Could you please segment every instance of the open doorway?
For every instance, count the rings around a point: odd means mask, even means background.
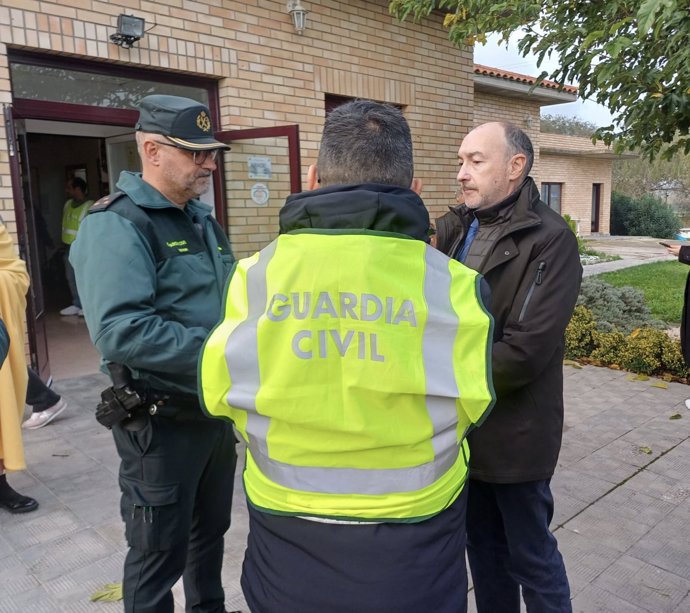
[[[32,285],[40,284],[43,296],[45,339],[53,378],[58,379],[96,372],[99,364],[98,355],[90,340],[83,317],[76,315],[61,315],[60,311],[73,303],[65,270],[65,250],[62,234],[62,222],[63,208],[69,197],[65,185],[76,176],[86,182],[87,200],[94,201],[111,192],[120,170],[140,170],[133,130],[117,126],[98,125],[36,120],[27,120],[25,124],[28,167],[31,186],[31,208],[38,264],[32,272]]]

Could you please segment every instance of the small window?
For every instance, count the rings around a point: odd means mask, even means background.
[[[560,214],[561,210],[562,183],[542,183],[541,188],[541,199],[552,209]]]

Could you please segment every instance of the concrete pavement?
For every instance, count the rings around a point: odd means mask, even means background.
[[[589,238],[585,241],[591,249],[606,255],[617,255],[622,259],[590,264],[583,266],[583,273],[585,277],[648,263],[660,261],[674,261],[676,257],[669,255],[665,248],[658,243],[659,239],[648,237],[631,237],[605,236],[601,237]],[[669,240],[668,243],[679,243],[679,241]]]
[[[683,384],[635,380],[628,373],[604,368],[564,366],[566,415],[563,450],[553,484],[557,509],[553,526],[565,559],[572,587],[574,609],[578,613],[687,613],[690,609],[690,435],[690,412],[683,406],[690,389]],[[121,610],[121,603],[90,603],[89,595],[106,583],[120,581],[125,545],[118,507],[117,459],[109,432],[95,422],[93,410],[101,389],[108,383],[102,374],[58,381],[54,387],[70,401],[70,408],[47,427],[24,433],[29,470],[10,475],[10,482],[19,490],[40,500],[38,511],[16,517],[0,509],[0,613],[114,613]],[[227,609],[247,608],[238,583],[247,531],[247,516],[238,469],[232,527],[227,535],[224,575]],[[177,601],[183,602],[181,590],[175,589]]]

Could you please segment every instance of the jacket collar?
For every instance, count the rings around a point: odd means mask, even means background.
[[[421,198],[412,190],[381,184],[365,183],[367,184],[336,185],[289,196],[279,214],[280,234],[305,229],[368,230],[403,234],[412,238],[429,242],[429,214]]]
[[[540,200],[540,193],[532,177],[527,177],[517,190],[498,203],[484,209],[471,209],[465,205],[461,205],[453,209],[455,213],[467,219],[467,225],[476,216],[481,223],[492,223],[499,220],[510,219],[510,223],[504,235],[519,230],[541,224],[541,218],[533,209]]]

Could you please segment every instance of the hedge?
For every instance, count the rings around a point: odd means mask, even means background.
[[[662,330],[651,327],[640,327],[627,334],[616,329],[609,331],[598,330],[597,324],[591,311],[583,305],[578,305],[566,330],[565,338],[566,344],[565,357],[568,359],[626,370],[635,373],[688,383],[690,371],[684,361],[679,341],[671,338]]]

